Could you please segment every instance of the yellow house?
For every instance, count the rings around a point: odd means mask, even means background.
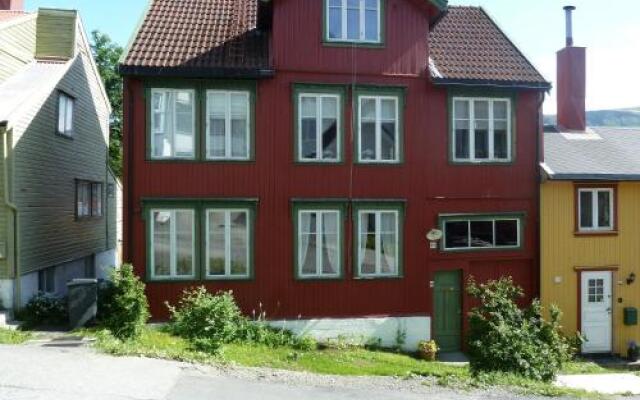
[[[592,128],[580,133],[544,132],[545,159],[542,165],[543,179],[541,186],[541,282],[541,299],[544,305],[557,304],[564,313],[563,323],[566,333],[580,332],[588,338],[582,349],[583,353],[611,353],[626,354],[629,341],[640,341],[640,326],[637,319],[637,310],[640,306],[640,129]]]

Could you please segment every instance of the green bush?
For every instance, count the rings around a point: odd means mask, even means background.
[[[273,347],[290,346],[300,350],[309,350],[316,347],[316,341],[308,337],[298,337],[287,330],[269,327],[263,320],[263,313],[257,321],[250,320],[242,315],[231,292],[220,292],[215,295],[211,294],[203,286],[189,290],[185,290],[176,307],[167,304],[171,317],[169,328],[171,332],[190,341],[197,350],[216,353],[223,344],[235,342],[253,343]]]
[[[58,326],[66,325],[68,323],[67,298],[59,298],[43,293],[39,293],[33,296],[22,310],[18,313],[17,318],[24,322],[23,327],[27,329],[45,325]]]
[[[511,278],[504,277],[496,281],[490,281],[484,284],[476,284],[471,278],[467,288],[468,293],[480,301],[480,305],[472,310],[469,315],[470,328],[468,338],[471,370],[475,372],[503,372],[514,373],[531,379],[547,381],[552,380],[565,362],[571,359],[575,351],[571,341],[560,333],[561,312],[554,305],[550,309],[550,318],[547,322],[542,316],[542,308],[538,300],[534,300],[528,308],[520,309],[515,301],[523,296],[523,290],[514,284]]]
[[[112,284],[100,296],[99,305],[102,309],[99,313],[101,322],[106,328],[110,330],[115,337],[121,340],[126,340],[139,337],[149,317],[148,302],[144,292],[145,286],[135,274],[131,265],[125,265],[114,271],[112,277]]]

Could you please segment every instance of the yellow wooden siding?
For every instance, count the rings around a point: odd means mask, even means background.
[[[575,224],[575,190],[573,182],[545,182],[541,187],[541,300],[545,306],[555,302],[564,313],[563,325],[567,333],[575,333],[578,328],[578,274],[575,267],[592,268],[611,266],[619,267],[618,271],[613,273],[613,294],[612,298],[614,351],[622,354],[626,353],[628,341],[633,340],[640,341],[640,325],[627,327],[623,323],[623,307],[640,307],[640,183],[619,183],[617,192],[618,236],[574,236]],[[638,276],[638,280],[631,285],[627,285],[626,278],[632,271]],[[559,283],[555,279],[562,279]]]

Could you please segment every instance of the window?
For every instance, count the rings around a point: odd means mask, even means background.
[[[359,208],[356,213],[357,237],[357,273],[359,277],[395,277],[400,275],[400,237],[401,233],[400,222],[400,209],[369,209]]]
[[[578,188],[579,208],[578,212],[579,218],[579,231],[610,231],[614,230],[614,203],[613,205],[614,192],[614,188]]]
[[[250,273],[250,209],[207,209],[206,214],[206,277],[211,279],[222,278],[248,278]]]
[[[191,159],[195,158],[195,90],[181,89],[151,89],[151,159]]]
[[[453,161],[472,162],[508,162],[512,160],[511,117],[511,101],[507,99],[473,98],[453,98]]]
[[[400,163],[400,145],[399,96],[380,96],[358,95],[358,102],[358,163]]]
[[[588,279],[588,303],[604,303],[604,279]]]
[[[103,196],[103,183],[78,180],[76,183],[76,215],[78,218],[95,217],[103,217],[103,212],[102,198]]]
[[[327,205],[323,208],[312,209],[301,207],[297,209],[296,222],[297,247],[296,252],[296,270],[298,278],[340,278],[342,269],[341,235],[342,231],[342,210]]]
[[[381,43],[381,27],[382,23],[381,10],[381,0],[325,0],[327,8],[326,13],[326,23],[327,41],[334,42]]]
[[[187,279],[195,277],[195,222],[193,210],[179,209],[153,209],[151,213],[150,236],[151,240],[149,253],[152,279]]]
[[[205,93],[207,97],[206,138],[207,158],[214,160],[246,160],[250,158],[250,93],[241,91],[231,91],[209,90]]]
[[[443,246],[444,250],[482,249],[495,248],[519,248],[521,245],[521,216],[515,216],[444,216],[441,223],[444,233],[444,241]]]
[[[340,160],[342,128],[341,115],[342,106],[340,94],[325,94],[299,93],[297,104],[298,115],[297,128],[297,160],[304,162],[336,162]]]
[[[49,294],[53,294],[56,292],[55,283],[55,267],[51,267],[38,271],[38,291],[42,293]]]
[[[67,94],[60,92],[58,96],[58,116],[57,133],[67,136],[71,137],[73,133],[73,126],[74,112],[75,100]]]

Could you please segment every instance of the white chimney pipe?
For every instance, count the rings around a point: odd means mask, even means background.
[[[573,45],[573,35],[572,16],[572,12],[577,8],[574,6],[565,6],[564,8],[565,12],[566,24],[566,46],[568,47],[572,47]]]

